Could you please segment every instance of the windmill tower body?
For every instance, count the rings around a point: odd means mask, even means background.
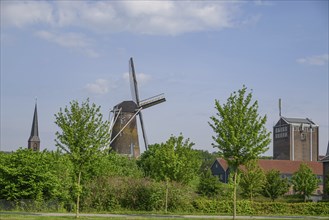
[[[114,139],[111,145],[112,149],[121,154],[122,154],[134,157],[138,157],[140,154],[140,150],[138,136],[137,125],[137,121],[135,115],[137,107],[136,103],[132,101],[124,101],[114,107],[113,114],[114,112],[114,118],[116,118],[116,122],[112,129],[111,139]],[[117,136],[115,140],[114,138]]]
[[[130,58],[129,65],[129,71],[131,91],[133,100],[127,101],[122,102],[114,107],[112,111],[114,116],[111,125],[111,138],[110,147],[116,151],[116,152],[134,157],[138,157],[140,154],[140,150],[138,138],[138,133],[136,116],[138,115],[140,123],[145,146],[145,148],[147,151],[148,145],[143,119],[142,114],[142,110],[150,107],[160,103],[166,101],[163,94],[158,95],[145,100],[140,101],[139,96],[135,71],[132,57]]]

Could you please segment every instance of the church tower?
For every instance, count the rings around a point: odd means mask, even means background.
[[[33,118],[31,132],[30,136],[28,140],[28,149],[32,149],[34,151],[40,151],[40,140],[38,132],[38,125],[37,108],[37,103],[35,103],[34,115]]]

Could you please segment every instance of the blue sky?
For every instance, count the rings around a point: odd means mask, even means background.
[[[144,99],[164,92],[168,102],[144,110],[143,114],[149,143],[158,143],[167,140],[171,134],[177,135],[181,133],[195,143],[195,148],[216,151],[211,145],[213,132],[208,124],[209,117],[215,114],[214,100],[218,99],[223,104],[230,94],[246,85],[253,94],[254,100],[258,100],[260,114],[269,117],[266,126],[270,132],[279,118],[278,99],[282,98],[282,115],[288,117],[310,118],[320,126],[320,154],[325,154],[328,140],[328,1],[144,1],[1,1],[1,150],[15,150],[21,147],[26,147],[31,127],[35,101],[37,96],[41,149],[55,150],[55,133],[58,129],[54,123],[54,114],[74,100],[82,101],[89,97],[91,101],[101,106],[104,118],[108,120],[108,115],[113,106],[124,100],[132,100],[127,75],[129,58],[133,56],[139,85],[140,98]],[[270,148],[266,155],[272,155],[272,142]],[[143,151],[143,140],[139,141]]]

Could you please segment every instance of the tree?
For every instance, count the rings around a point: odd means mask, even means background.
[[[164,143],[156,144],[149,146],[149,150],[143,153],[138,164],[143,169],[145,176],[148,176],[158,181],[166,181],[166,189],[165,210],[167,213],[168,201],[168,191],[169,181],[175,181],[180,183],[187,184],[196,176],[200,166],[201,162],[196,152],[191,148],[195,143],[191,143],[189,139],[184,140],[184,137],[181,135],[177,137],[172,136]]]
[[[52,199],[61,199],[61,189],[60,179],[56,177],[52,168],[52,162],[53,162],[51,153],[46,151],[40,152],[33,151],[29,149],[20,149],[15,152],[9,153],[11,154],[0,153],[0,199],[4,199],[10,201],[15,201],[25,199],[41,202]]]
[[[254,197],[260,195],[263,189],[263,188],[265,181],[265,175],[262,169],[258,165],[256,160],[254,160],[247,163],[244,170],[242,172],[240,180],[240,186],[242,191],[242,195],[247,198],[249,198],[251,202],[252,201]]]
[[[205,150],[201,150],[197,149],[193,151],[196,151],[199,157],[202,162],[199,171],[199,173],[202,175],[208,172],[216,159],[217,159],[218,155],[215,152],[211,153]]]
[[[323,177],[323,181],[325,184],[324,183],[325,188],[323,189],[324,195],[327,195],[328,197],[329,193],[329,174],[327,174]]]
[[[248,161],[256,159],[259,155],[267,150],[267,146],[270,142],[270,133],[266,131],[265,125],[266,121],[266,114],[264,117],[260,117],[258,113],[258,102],[251,103],[252,99],[252,92],[246,95],[247,89],[244,85],[243,88],[231,94],[226,103],[221,105],[217,99],[215,102],[215,108],[217,111],[216,115],[209,118],[213,121],[208,123],[216,134],[213,138],[214,141],[213,146],[218,148],[218,154],[227,161],[232,171],[234,184],[233,191],[233,218],[236,219],[236,193],[237,183],[238,167],[247,163]]]
[[[220,195],[223,190],[222,184],[224,184],[218,180],[218,177],[213,176],[210,170],[208,168],[207,172],[203,172],[201,175],[200,181],[198,187],[198,193],[200,193],[202,195],[212,198],[214,198]]]
[[[276,170],[271,170],[266,173],[266,180],[263,189],[263,194],[265,197],[269,197],[273,201],[278,198],[278,197],[283,195],[289,191],[289,183],[287,178],[281,178],[280,172]]]
[[[319,180],[315,174],[313,174],[312,170],[304,163],[302,163],[299,168],[298,171],[293,174],[291,181],[292,182],[294,191],[301,195],[303,195],[304,201],[305,203],[307,198],[308,197],[316,190],[318,186]]]
[[[70,107],[66,106],[64,110],[61,109],[55,116],[55,122],[61,130],[56,132],[56,146],[61,150],[68,154],[70,159],[73,163],[76,181],[76,217],[79,217],[79,205],[80,195],[82,190],[81,185],[81,175],[87,165],[91,163],[104,146],[109,146],[110,137],[109,136],[109,122],[102,122],[102,115],[100,112],[100,106],[98,107],[94,104],[89,105],[89,99],[80,105],[79,105],[78,101],[74,101],[70,102]]]

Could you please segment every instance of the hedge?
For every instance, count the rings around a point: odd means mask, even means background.
[[[237,202],[237,213],[241,215],[298,215],[321,216],[329,216],[329,202],[318,202],[296,203],[274,202],[252,202],[243,200]],[[196,212],[207,213],[232,214],[233,202],[229,201],[212,200],[204,198],[199,198],[193,201],[193,205]]]

